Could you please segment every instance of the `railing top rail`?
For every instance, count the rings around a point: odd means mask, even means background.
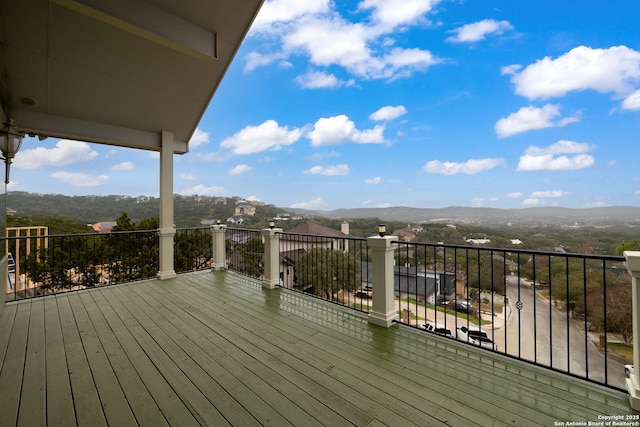
[[[7,240],[36,239],[37,238],[53,238],[76,237],[98,236],[105,237],[111,235],[138,234],[153,233],[157,233],[158,231],[156,228],[151,230],[141,230],[119,231],[112,231],[107,233],[91,232],[85,233],[63,234],[33,235],[14,236],[2,237]]]
[[[226,229],[229,230],[235,231],[254,232],[261,232],[262,229],[252,229],[246,228],[232,227],[228,227],[227,225]]]
[[[320,235],[316,234],[294,233],[290,233],[285,231],[283,232],[278,232],[275,234],[290,236],[310,237],[314,238],[323,239],[338,239],[358,241],[365,241],[368,239],[359,237],[344,235],[345,236],[340,236]]]
[[[625,257],[617,255],[589,254],[548,251],[544,251],[527,249],[508,248],[462,245],[433,243],[397,241],[392,241],[393,244],[406,245],[438,247],[443,247],[447,248],[484,251],[499,252],[505,253],[506,252],[512,253],[531,254],[548,256],[552,256],[572,258],[588,258],[619,262],[625,262]]]
[[[182,227],[176,228],[176,231],[197,230],[204,230],[209,231],[211,227],[209,226],[201,226],[199,227]]]

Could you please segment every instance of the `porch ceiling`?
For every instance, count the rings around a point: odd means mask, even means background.
[[[173,131],[176,142],[175,153],[188,152],[188,142],[260,7],[263,0],[109,0],[0,0],[0,101],[5,117],[14,119],[19,130],[34,134],[159,151],[161,130]]]

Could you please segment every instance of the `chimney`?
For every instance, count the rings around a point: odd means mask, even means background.
[[[349,222],[345,220],[345,221],[342,222],[341,227],[341,232],[344,234],[349,235]]]

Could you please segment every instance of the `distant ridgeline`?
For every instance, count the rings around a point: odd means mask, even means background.
[[[51,216],[58,215],[73,218],[80,222],[88,224],[107,221],[113,221],[125,211],[134,222],[144,218],[158,217],[159,213],[159,198],[146,196],[133,197],[120,195],[98,196],[70,196],[55,194],[37,194],[13,191],[7,194],[7,210],[11,215],[22,216],[44,215]],[[239,197],[184,196],[174,195],[175,224],[179,227],[191,227],[200,226],[203,222],[219,220],[223,222],[236,214],[236,207],[248,202]],[[283,212],[283,210],[270,205],[258,204],[254,216],[245,219],[245,225],[254,222],[263,222]]]
[[[618,206],[578,209],[555,207],[540,207],[520,209],[473,208],[467,207],[427,208],[398,207],[380,208],[342,209],[327,211],[317,211],[289,208],[280,208],[260,202],[253,216],[245,219],[249,222],[260,222],[286,212],[312,217],[316,216],[329,219],[378,218],[384,221],[399,221],[415,223],[451,223],[483,225],[495,227],[518,225],[523,226],[548,226],[571,227],[617,225],[640,226],[640,207]],[[39,214],[68,216],[84,223],[91,223],[114,220],[125,211],[134,221],[159,215],[159,198],[146,196],[133,197],[120,195],[98,196],[69,196],[54,194],[36,194],[15,191],[8,193],[7,208],[13,215],[26,216]],[[236,205],[248,202],[238,197],[184,196],[174,195],[175,224],[180,227],[198,226],[203,222],[219,219],[224,222],[236,213]]]

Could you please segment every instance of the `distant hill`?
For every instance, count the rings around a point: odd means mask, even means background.
[[[55,194],[36,194],[24,192],[8,192],[7,197],[7,208],[13,211],[15,216],[32,216],[36,215],[65,216],[86,224],[108,221],[113,221],[124,212],[135,222],[141,219],[159,216],[159,198],[143,196],[133,197],[116,195],[102,196],[70,196]],[[223,222],[234,215],[236,203],[242,200],[238,197],[231,197],[223,198],[200,196],[184,196],[174,195],[174,220],[177,227],[192,227],[201,225],[201,221],[205,220],[212,221],[219,220]],[[265,219],[276,216],[281,210],[269,205],[257,206],[255,216],[245,218],[245,225],[260,222],[264,223]]]
[[[403,221],[420,223],[431,222],[460,222],[480,224],[506,225],[510,224],[551,225],[607,225],[621,224],[640,225],[640,207],[622,206],[603,207],[579,209],[556,207],[538,207],[518,209],[502,209],[477,207],[416,208],[399,206],[401,207],[341,209],[327,211],[315,211],[300,209],[287,209],[301,215],[313,215],[335,219],[344,218],[377,218],[388,221]]]
[[[505,225],[560,226],[598,226],[626,224],[632,226],[640,226],[640,207],[619,206],[578,209],[555,207],[538,207],[519,209],[503,209],[476,207],[417,208],[402,206],[382,208],[370,208],[340,209],[328,211],[281,208],[270,205],[262,205],[257,208],[255,217],[247,218],[250,222],[263,222],[282,213],[296,214],[308,217],[321,217],[331,219],[377,218],[384,221],[398,221],[412,223],[447,222],[497,226]],[[135,221],[159,215],[159,198],[148,197],[108,196],[68,196],[56,194],[36,194],[24,192],[8,192],[7,197],[7,207],[15,211],[15,215],[28,216],[39,214],[69,216],[85,223],[116,220],[124,211]],[[202,196],[183,196],[175,195],[174,200],[176,226],[198,226],[201,220],[219,219],[224,221],[234,213],[236,202],[242,199],[238,197],[221,198]],[[219,204],[220,199],[227,199],[226,204]]]

